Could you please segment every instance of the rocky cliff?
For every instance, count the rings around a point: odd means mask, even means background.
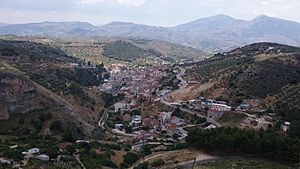
[[[8,119],[10,115],[14,114],[25,113],[32,111],[38,110],[45,109],[51,105],[51,101],[47,98],[39,94],[38,93],[34,85],[31,81],[24,77],[15,74],[3,72],[0,72],[0,120],[7,119]]]

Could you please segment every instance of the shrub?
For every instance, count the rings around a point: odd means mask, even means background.
[[[149,163],[148,162],[144,162],[140,164],[137,166],[133,168],[135,169],[148,169],[149,167]]]
[[[154,161],[151,163],[152,168],[153,167],[157,167],[161,166],[165,164],[165,161],[161,159],[159,159]]]
[[[55,131],[63,131],[63,129],[61,121],[57,120],[53,121],[50,125],[50,130]]]
[[[31,123],[34,127],[35,129],[40,130],[43,128],[43,124],[40,120],[34,119],[33,120],[32,118]]]
[[[131,165],[135,162],[139,160],[139,156],[137,154],[130,152],[127,153],[127,154],[122,157],[124,158],[123,161],[124,162],[128,164]]]

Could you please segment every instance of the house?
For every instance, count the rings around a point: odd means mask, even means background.
[[[184,126],[186,124],[184,119],[179,118],[175,116],[172,116],[171,119],[171,123],[175,124],[177,126]]]
[[[0,159],[0,163],[2,164],[11,165],[12,163],[12,161],[4,159]]]
[[[281,129],[285,132],[287,132],[290,128],[290,122],[283,122],[285,123],[281,125]]]
[[[140,152],[142,148],[144,145],[142,144],[136,144],[138,145],[134,145],[131,147],[132,151],[136,152]]]
[[[31,155],[36,154],[40,152],[39,148],[33,148],[31,149],[30,149],[26,152],[22,152],[23,155]]]
[[[18,147],[18,145],[14,145],[10,146],[10,149],[14,149]]]
[[[124,125],[122,124],[115,124],[115,129],[123,131],[122,130],[124,129]]]
[[[90,141],[84,140],[76,140],[76,143],[90,143]]]
[[[158,121],[163,125],[165,125],[171,123],[172,112],[161,112],[158,118]]]
[[[36,156],[36,159],[38,159],[42,161],[49,161],[50,159],[50,157],[49,156],[45,154],[43,154]]]
[[[209,129],[207,130],[211,129],[218,128],[213,124],[211,124],[204,129]]]
[[[167,126],[167,135],[171,137],[175,134],[177,133],[177,126],[175,124],[171,124]]]
[[[212,102],[208,101],[203,101],[201,102],[201,106],[203,106],[205,108],[209,108],[212,104]]]
[[[225,104],[213,103],[212,102],[211,109],[219,111],[229,111],[233,108],[232,107]]]
[[[141,124],[142,124],[142,117],[139,115],[135,115],[130,123],[131,126],[137,126]]]
[[[239,107],[242,111],[246,111],[250,109],[250,105],[248,104],[240,104]]]
[[[114,110],[115,112],[124,111],[130,111],[131,110],[130,105],[130,104],[119,102],[117,103],[115,103],[114,106]]]

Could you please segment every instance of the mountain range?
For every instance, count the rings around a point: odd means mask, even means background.
[[[265,41],[268,42],[273,42],[297,46],[300,46],[300,23],[282,19],[261,15],[249,21],[236,19],[226,15],[217,15],[211,17],[203,18],[177,26],[171,27],[167,27],[151,26],[126,22],[112,22],[102,26],[97,26],[84,22],[49,22],[22,24],[0,24],[0,34],[3,35],[7,34],[45,36],[62,37],[83,37],[100,36],[127,37],[150,39],[155,40],[166,41],[196,48],[207,51],[220,51],[229,49],[246,44]]]

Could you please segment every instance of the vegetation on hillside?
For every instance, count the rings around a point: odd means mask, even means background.
[[[139,58],[149,57],[152,56],[157,57],[161,55],[157,52],[152,50],[145,50],[132,44],[128,42],[122,41],[115,41],[105,45],[103,48],[104,50],[103,54],[104,56],[119,60],[130,61],[128,62],[135,60]]]
[[[243,130],[235,128],[217,128],[219,129],[208,130],[194,129],[190,131],[187,138],[187,142],[194,147],[204,149],[210,151],[221,153],[232,154],[240,154],[253,155],[256,157],[260,157],[269,158],[275,160],[296,163],[298,162],[300,150],[300,139],[296,137],[285,136],[277,135],[272,132],[259,131],[249,130]]]

